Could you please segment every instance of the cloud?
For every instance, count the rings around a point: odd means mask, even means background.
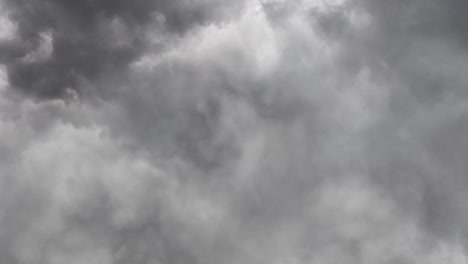
[[[130,1],[125,0],[113,1],[102,0],[98,1],[6,1],[2,4],[6,14],[17,28],[16,40],[2,43],[2,55],[7,67],[10,85],[40,98],[63,98],[68,88],[81,94],[85,93],[82,87],[89,83],[98,82],[103,79],[115,78],[121,80],[120,76],[125,74],[129,64],[143,54],[146,49],[156,45],[163,46],[177,36],[195,27],[222,21],[242,5],[241,1],[229,4],[223,1],[150,1],[146,0]],[[151,34],[163,39],[158,43],[152,43],[149,39]],[[42,53],[46,44],[48,56],[43,55],[38,57],[37,53]],[[89,93],[101,95],[98,91],[88,91]]]
[[[402,1],[398,3],[389,3],[382,1],[358,1],[356,6],[346,7],[318,17],[317,24],[324,34],[342,47],[344,60],[352,65],[351,69],[370,68],[374,76],[384,80],[385,85],[380,89],[388,90],[388,108],[373,135],[377,138],[370,141],[367,151],[369,159],[374,177],[401,202],[403,207],[411,207],[410,212],[419,214],[420,220],[429,232],[444,237],[465,237],[465,227],[462,223],[466,217],[466,210],[459,201],[466,195],[465,188],[455,187],[465,185],[466,169],[461,165],[464,154],[454,143],[459,146],[463,145],[463,130],[466,112],[465,108],[466,94],[464,87],[467,81],[460,70],[466,68],[465,31],[464,18],[459,11],[463,4],[459,1],[449,1],[442,3],[434,1]],[[359,14],[362,23],[353,23]]]
[[[464,131],[466,127],[465,27],[460,1],[277,1],[84,1],[3,1],[1,25],[0,116],[0,177],[0,261],[4,263],[360,263],[466,263],[466,151]]]

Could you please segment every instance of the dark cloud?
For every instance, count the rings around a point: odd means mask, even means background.
[[[466,47],[468,34],[466,26],[468,22],[462,10],[466,9],[466,1],[451,0],[442,2],[438,1],[420,1],[414,0],[412,1],[399,1],[395,3],[389,3],[385,1],[360,1],[368,12],[374,17],[378,27],[382,30],[382,33],[407,33],[413,35],[413,37],[432,38],[440,38],[446,41],[453,40],[460,43],[461,47]]]
[[[410,95],[422,102],[432,102],[439,99],[448,93],[455,92],[463,95],[463,80],[460,84],[460,72],[456,69],[462,67],[456,57],[460,56],[466,56],[468,22],[463,12],[465,3],[461,1],[427,1],[409,0],[392,2],[382,1],[351,1],[346,5],[321,13],[313,9],[311,13],[315,24],[331,40],[344,46],[343,59],[344,64],[348,69],[353,70],[368,67],[387,76],[392,75],[402,81],[401,86],[405,86],[410,91]],[[445,61],[452,55],[453,62]]]
[[[257,263],[465,263],[468,237],[467,179],[466,100],[467,69],[466,36],[461,1],[366,1],[249,1],[243,10],[244,1],[38,1],[3,1],[8,18],[17,26],[16,33],[4,39],[0,47],[5,68],[0,68],[0,139],[0,176],[0,262],[14,263]]]
[[[2,61],[6,63],[10,85],[34,96],[46,98],[63,98],[69,90],[84,93],[81,86],[104,79],[120,79],[125,74],[129,64],[139,57],[149,46],[148,38],[151,34],[162,37],[168,34],[179,35],[196,26],[222,21],[242,5],[240,1],[236,3],[201,1],[171,1],[145,0],[129,1],[125,0],[113,1],[104,0],[94,1],[73,1],[52,0],[48,1],[5,1],[4,5],[10,18],[17,26],[17,39],[1,44]],[[49,49],[48,54],[37,55],[41,52],[41,48]],[[46,44],[45,37],[50,39]],[[91,91],[92,94],[100,91]]]
[[[460,201],[466,194],[466,174],[464,146],[465,139],[466,113],[462,105],[466,102],[467,95],[466,91],[467,79],[462,72],[468,67],[467,38],[468,21],[462,10],[466,9],[466,3],[462,1],[363,1],[350,1],[348,5],[332,9],[328,12],[311,11],[313,23],[320,31],[323,37],[338,47],[341,63],[339,67],[353,74],[363,69],[369,69],[375,78],[383,80],[381,90],[388,94],[388,109],[373,131],[367,136],[368,146],[366,151],[372,170],[373,180],[389,193],[408,214],[419,218],[426,231],[449,240],[460,236],[466,241],[466,225],[464,224],[468,210]]]

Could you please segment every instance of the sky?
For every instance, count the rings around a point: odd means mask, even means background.
[[[0,0],[0,264],[253,264],[468,264],[468,23],[468,2],[459,0],[53,0]]]

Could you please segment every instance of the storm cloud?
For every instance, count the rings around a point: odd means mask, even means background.
[[[228,17],[230,12],[242,6],[241,1],[233,3],[226,1],[155,1],[147,0],[129,1],[125,0],[113,1],[106,0],[92,1],[3,1],[6,15],[10,18],[17,28],[16,40],[2,43],[2,56],[6,63],[10,84],[37,97],[60,98],[66,95],[67,90],[82,93],[80,86],[107,78],[116,78],[125,73],[129,63],[133,62],[151,45],[165,46],[165,39],[158,43],[149,43],[150,35],[179,35],[194,27],[219,22]]]
[[[0,262],[33,264],[76,263],[192,264],[197,263],[357,263],[416,263],[451,264],[468,263],[468,217],[467,114],[468,24],[463,1],[404,0],[398,1],[363,0],[220,1],[208,0],[113,0],[77,1],[55,0],[1,0],[0,9]]]

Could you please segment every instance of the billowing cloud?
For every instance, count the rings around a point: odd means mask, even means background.
[[[65,97],[68,90],[84,93],[81,87],[103,79],[116,78],[120,80],[121,74],[125,75],[128,64],[134,61],[150,46],[164,46],[174,38],[174,34],[179,35],[194,27],[223,21],[243,5],[241,1],[233,3],[226,1],[152,1],[146,0],[130,1],[126,0],[112,1],[105,0],[93,1],[3,1],[2,6],[6,9],[5,13],[17,27],[17,38],[2,44],[2,56],[7,66],[7,71],[11,85],[35,96],[50,98]],[[152,36],[159,37],[169,34],[157,43],[149,42]]]
[[[461,1],[274,0],[260,1],[167,0],[27,1],[2,0],[0,24],[0,262],[33,264],[54,263],[181,263],[357,263],[466,263],[468,206],[466,129],[467,97],[464,87],[468,84],[466,38],[468,28]]]

